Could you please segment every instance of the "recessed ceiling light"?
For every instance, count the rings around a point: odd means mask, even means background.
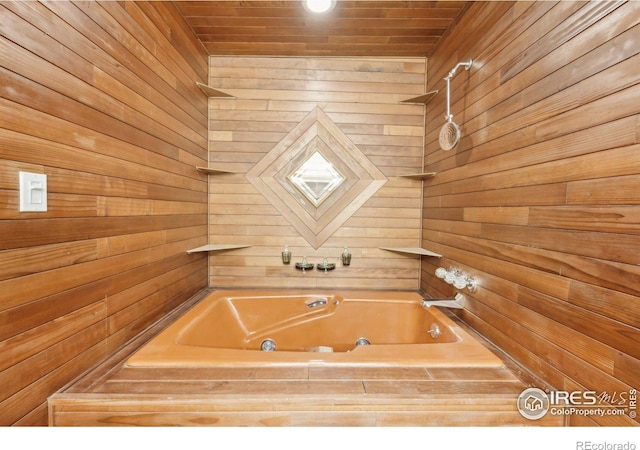
[[[304,8],[311,12],[316,13],[324,13],[329,11],[335,7],[336,0],[302,0]]]

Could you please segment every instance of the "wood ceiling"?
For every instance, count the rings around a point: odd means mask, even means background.
[[[300,56],[315,56],[424,57],[429,56],[439,39],[457,20],[470,1],[436,1],[394,0],[379,1],[367,0],[338,0],[334,9],[323,15],[308,12],[303,8],[300,0],[228,0],[218,1],[199,0],[195,1],[176,1],[175,4],[211,55]]]

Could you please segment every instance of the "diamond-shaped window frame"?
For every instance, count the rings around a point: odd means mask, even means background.
[[[316,107],[245,175],[248,180],[294,227],[316,250],[347,220],[387,182],[387,178],[341,130],[320,107]],[[344,181],[319,205],[315,205],[292,184],[288,176],[317,151],[344,177]]]

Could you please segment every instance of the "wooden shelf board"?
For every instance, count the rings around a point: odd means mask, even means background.
[[[199,166],[195,166],[198,171],[206,173],[215,175],[216,174],[232,174],[236,172],[234,172],[223,170],[205,167]]]
[[[189,254],[199,252],[219,251],[226,250],[230,250],[244,248],[251,247],[251,245],[223,244],[208,244],[203,246],[188,250],[187,253]]]
[[[435,91],[430,91],[420,96],[419,96],[401,101],[404,103],[414,103],[427,104],[438,92],[438,90],[433,90]]]
[[[420,255],[423,256],[442,257],[442,255],[436,253],[422,248],[399,248],[379,247],[380,249],[390,251],[401,253]]]
[[[224,98],[235,98],[234,96],[204,84],[199,82],[196,82],[197,86],[209,97]]]
[[[425,179],[434,177],[436,174],[436,172],[427,172],[425,173],[418,173],[412,174],[400,175],[400,177],[420,180],[424,180]]]

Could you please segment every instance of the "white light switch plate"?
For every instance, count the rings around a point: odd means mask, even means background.
[[[47,176],[44,174],[40,174],[20,171],[19,174],[20,198],[20,212],[46,212],[48,207],[47,202]]]

